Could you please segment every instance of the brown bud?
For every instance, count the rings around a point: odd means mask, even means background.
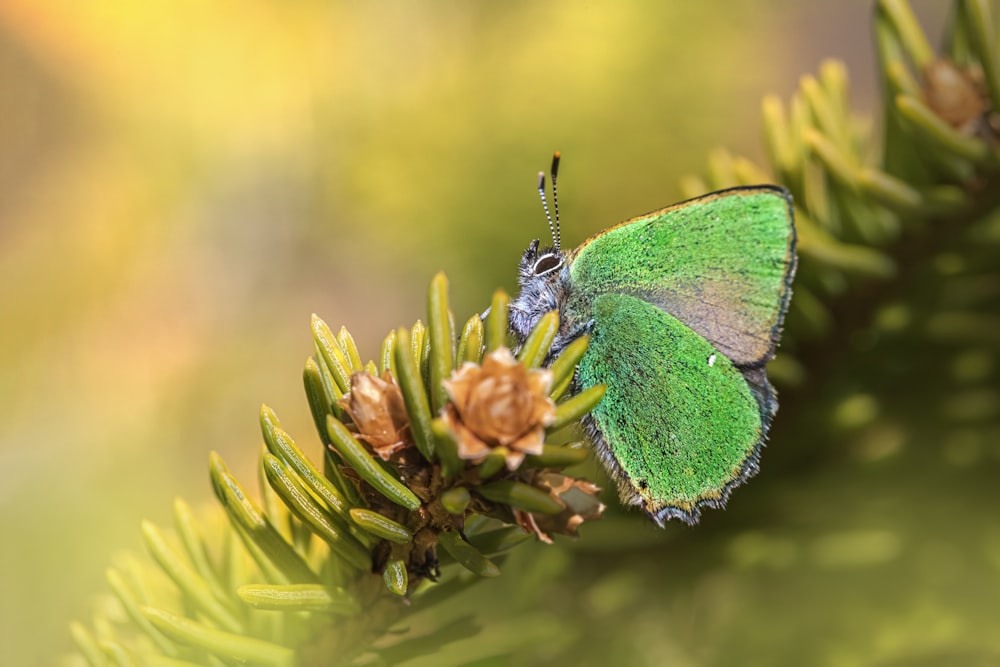
[[[411,444],[409,422],[400,388],[394,382],[388,371],[382,379],[366,372],[357,372],[352,375],[350,392],[338,404],[349,414],[359,433],[358,438],[368,443],[376,454],[384,460],[388,460],[393,453]]]
[[[980,71],[959,67],[949,60],[934,60],[923,69],[923,91],[926,104],[940,118],[954,128],[967,134],[973,134],[989,106]]]
[[[452,400],[445,410],[444,419],[457,439],[459,456],[464,459],[479,460],[486,456],[495,447],[505,447],[508,451],[506,462],[508,469],[516,469],[528,453],[541,454],[545,427],[553,422],[556,407],[548,395],[551,388],[552,374],[548,369],[529,369],[515,359],[507,348],[500,348],[485,357],[481,367],[467,362],[443,384]]]

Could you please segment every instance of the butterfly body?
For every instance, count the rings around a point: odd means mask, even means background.
[[[722,507],[732,489],[757,472],[759,453],[778,402],[762,368],[774,354],[790,295],[796,260],[791,200],[786,191],[771,185],[724,190],[629,220],[592,237],[571,253],[539,249],[536,241],[526,251],[520,266],[520,294],[511,305],[510,324],[515,337],[523,339],[544,312],[559,310],[560,323],[553,354],[586,333],[592,341],[577,370],[576,385],[580,390],[599,384],[608,386],[604,399],[583,422],[603,463],[616,480],[623,502],[638,505],[659,524],[672,517],[695,524],[703,507]]]

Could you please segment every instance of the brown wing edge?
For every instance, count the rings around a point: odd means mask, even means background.
[[[775,321],[770,333],[770,346],[761,358],[753,362],[735,366],[747,377],[747,371],[762,369],[767,362],[774,358],[783,328],[784,319],[789,306],[792,294],[792,284],[797,268],[797,232],[794,220],[794,203],[791,193],[783,187],[771,185],[761,185],[748,188],[736,188],[720,191],[722,193],[738,190],[771,191],[781,196],[786,201],[789,238],[786,250],[785,271],[782,282],[782,291],[780,295]],[[768,391],[773,397],[773,391],[768,383]],[[747,379],[753,390],[754,384],[748,377]],[[764,382],[767,384],[766,375],[763,375]]]

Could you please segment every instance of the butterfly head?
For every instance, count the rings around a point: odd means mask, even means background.
[[[540,249],[540,240],[534,240],[525,251],[520,262],[518,280],[520,291],[517,298],[510,305],[510,329],[514,335],[523,341],[541,317],[547,312],[558,309],[564,295],[565,278],[562,274],[567,259],[561,248],[561,236],[559,224],[559,213],[556,187],[560,155],[557,151],[553,157],[551,169],[553,204],[555,214],[554,218],[550,213],[545,191],[545,173],[540,171],[538,178],[538,191],[551,233],[553,246]]]
[[[539,240],[534,240],[525,251],[520,262],[518,280],[520,290],[517,297],[510,305],[510,329],[520,340],[524,340],[541,317],[549,311],[558,310],[565,293],[565,282],[566,278],[563,274],[566,263],[566,255],[556,247],[540,248]]]
[[[539,240],[534,240],[523,253],[519,268],[519,284],[522,288],[528,283],[540,280],[550,280],[556,277],[565,263],[565,256],[557,247],[541,248]]]

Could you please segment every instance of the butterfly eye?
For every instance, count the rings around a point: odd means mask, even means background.
[[[551,272],[561,267],[563,262],[561,256],[557,254],[546,254],[538,259],[533,268],[533,272],[535,276],[540,276]]]

